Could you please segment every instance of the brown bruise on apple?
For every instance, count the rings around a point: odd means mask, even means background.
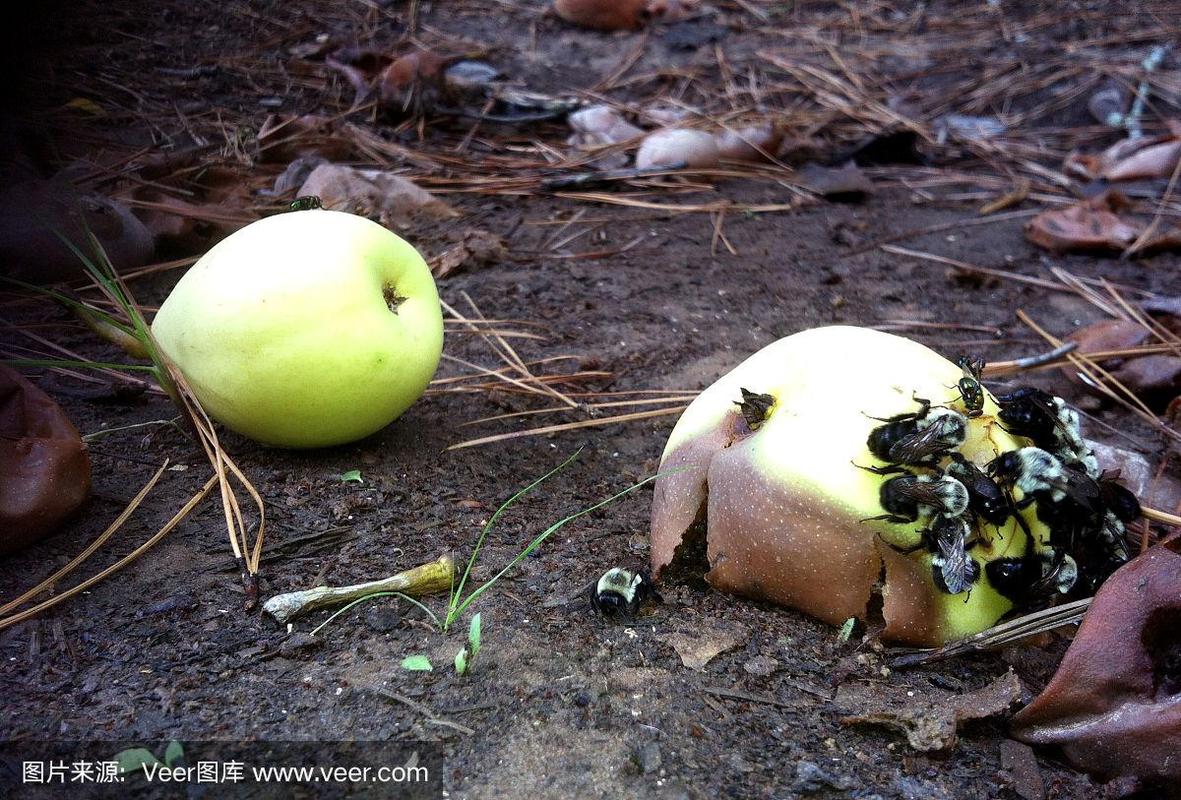
[[[863,329],[832,328],[843,347],[842,368],[855,376],[827,379],[823,370],[835,371],[833,358],[801,357],[789,337],[760,351],[700,395],[673,431],[655,488],[651,524],[651,567],[656,578],[671,565],[684,570],[682,540],[695,522],[705,522],[707,581],[717,589],[794,607],[835,626],[854,616],[866,620],[874,594],[880,592],[885,639],[916,645],[934,645],[988,626],[1012,606],[981,578],[969,595],[946,596],[934,588],[929,554],[900,554],[882,539],[902,547],[917,542],[916,526],[860,521],[881,512],[877,494],[883,478],[848,465],[850,461],[866,466],[878,463],[864,446],[867,434],[880,423],[865,415],[886,416],[915,408],[910,394],[916,389],[937,404],[951,403],[959,369],[936,354],[906,339],[899,354],[898,338]],[[995,424],[996,402],[988,396],[984,415],[969,422],[969,437],[960,452],[979,465],[1018,444]],[[971,551],[978,562],[1023,552],[1024,538],[1012,519],[1001,533],[980,529],[981,544]],[[765,424],[748,425],[751,407],[738,401],[755,392],[775,396]],[[908,360],[926,371],[911,385],[878,385],[874,381],[905,371]],[[763,370],[746,368],[761,360],[758,365],[806,376],[779,384]]]
[[[835,626],[852,616],[864,617],[869,596],[880,569],[880,560],[873,539],[843,525],[845,514],[839,509],[789,485],[776,484],[750,471],[742,443],[736,443],[716,454],[708,467],[707,554],[711,569],[706,577],[715,588],[804,609],[814,609],[814,615]]]

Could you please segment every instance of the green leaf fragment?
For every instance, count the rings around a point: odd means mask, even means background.
[[[118,752],[113,759],[118,763],[119,774],[127,775],[148,766],[159,765],[159,761],[151,751],[145,748],[131,748]]]
[[[428,657],[424,655],[419,654],[405,657],[401,663],[402,668],[408,671],[432,671],[433,667]]]

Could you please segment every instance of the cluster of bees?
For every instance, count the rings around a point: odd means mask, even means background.
[[[984,567],[988,582],[1020,611],[1051,605],[1058,598],[1072,594],[1088,596],[1129,557],[1124,528],[1142,512],[1134,494],[1117,482],[1117,475],[1101,472],[1096,458],[1081,435],[1078,413],[1061,399],[1034,387],[1021,387],[997,397],[999,423],[1009,433],[1029,440],[1033,445],[1002,453],[981,468],[956,451],[966,440],[968,420],[982,415],[985,394],[979,382],[984,361],[962,357],[958,401],[963,411],[915,397],[918,410],[879,420],[866,441],[869,451],[888,466],[864,468],[890,477],[881,484],[880,503],[886,513],[874,518],[900,524],[918,523],[919,543],[909,548],[894,547],[904,554],[924,550],[930,553],[934,584],[950,595],[968,591],[980,578],[980,567],[968,551],[978,543],[974,533],[981,522],[999,528],[1013,516],[1027,536],[1023,555],[990,560]],[[1050,534],[1039,548],[1021,511],[1031,506]]]

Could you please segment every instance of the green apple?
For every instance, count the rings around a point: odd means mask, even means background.
[[[987,628],[1012,607],[982,576],[969,592],[953,595],[940,592],[932,580],[930,555],[922,549],[906,556],[897,550],[919,542],[918,526],[861,520],[882,514],[879,493],[884,478],[859,467],[882,464],[867,450],[866,439],[881,418],[917,410],[914,395],[963,410],[956,385],[963,370],[926,347],[902,337],[862,328],[837,326],[808,330],[774,342],[753,355],[700,394],[679,419],[665,449],[654,494],[651,525],[651,558],[654,575],[697,547],[704,532],[709,581],[715,587],[792,606],[837,626],[850,617],[867,618],[872,594],[880,587],[886,639],[929,646]],[[987,395],[983,415],[969,421],[967,440],[959,451],[978,465],[1021,445],[996,423],[997,403]],[[1025,536],[1013,518],[1000,530],[976,526],[977,545],[969,551],[977,562],[1024,553]],[[774,398],[764,422],[751,431],[737,405],[742,389]],[[1028,510],[1025,515],[1039,539],[1048,534]]]
[[[427,264],[411,245],[379,224],[351,214],[317,209],[279,214],[248,225],[216,245],[183,276],[156,315],[151,329],[165,355],[177,365],[208,414],[228,427],[260,442],[281,447],[310,448],[346,443],[376,432],[398,417],[424,392],[439,363],[443,338],[442,314],[435,285]]]

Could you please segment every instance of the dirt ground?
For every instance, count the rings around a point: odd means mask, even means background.
[[[647,488],[567,526],[481,601],[485,645],[472,674],[459,678],[448,666],[463,637],[434,632],[415,609],[385,599],[357,607],[309,639],[326,612],[298,620],[290,631],[243,607],[243,593],[216,501],[208,501],[135,566],[37,619],[0,631],[0,734],[3,738],[431,740],[442,744],[448,797],[614,797],[1099,798],[1104,790],[1043,751],[1035,755],[1008,740],[1003,718],[969,723],[948,753],[918,753],[897,730],[841,722],[886,707],[939,705],[1015,669],[1029,698],[1045,684],[1065,648],[1065,637],[910,670],[890,670],[881,644],[859,634],[842,643],[835,630],[792,611],[734,598],[694,585],[665,587],[663,601],[630,624],[613,624],[590,612],[584,590],[607,566],[646,563],[649,492]],[[540,193],[445,192],[445,173],[433,175],[441,196],[463,213],[458,223],[414,222],[401,232],[429,255],[445,250],[455,224],[503,235],[508,255],[440,280],[441,296],[458,309],[467,293],[485,314],[546,335],[518,345],[523,358],[571,355],[574,363],[613,374],[589,387],[600,391],[698,389],[780,336],[818,325],[845,323],[899,330],[953,357],[964,349],[998,361],[1047,349],[1013,314],[1023,308],[1058,336],[1103,316],[1075,293],[977,275],[878,248],[883,242],[1020,275],[1047,277],[1050,266],[1165,295],[1179,290],[1175,254],[1133,259],[1049,255],[1024,240],[1022,215],[981,216],[973,174],[996,176],[995,166],[965,157],[935,166],[887,165],[867,168],[875,189],[863,202],[809,202],[790,212],[727,212],[722,231],[733,252],[715,238],[717,215],[626,206]],[[693,73],[687,103],[722,96],[719,57],[738,75],[807,24],[852,50],[916,11],[907,4],[719,4],[703,18],[616,35],[576,29],[544,15],[541,2],[327,4],[302,0],[227,5],[197,0],[179,6],[122,2],[87,6],[50,33],[28,83],[52,110],[87,87],[121,108],[96,121],[44,116],[59,159],[118,145],[166,150],[184,140],[185,118],[262,122],[268,114],[346,109],[353,90],[321,67],[320,85],[281,70],[293,46],[324,33],[379,49],[398,42],[413,11],[420,41],[462,41],[537,92],[572,92],[596,85],[634,55],[627,76],[667,71],[664,90]],[[354,445],[313,452],[280,452],[228,434],[225,443],[267,501],[269,527],[262,594],[374,579],[453,551],[465,557],[488,516],[516,490],[582,447],[577,462],[503,516],[481,557],[477,578],[491,575],[546,525],[654,473],[674,416],[446,450],[464,439],[523,428],[519,419],[462,427],[480,417],[537,406],[505,392],[432,393],[387,429]],[[47,542],[0,564],[5,597],[36,582],[102,530],[165,458],[172,470],[93,566],[108,563],[163,523],[204,481],[207,468],[199,448],[176,427],[159,426],[112,433],[91,443],[96,493],[79,518]],[[1041,24],[1047,9],[936,2],[907,36],[937,40],[910,68],[955,45],[948,18],[996,19],[997,56],[1033,70],[1039,53],[1066,52],[1081,41],[1105,58],[1137,61],[1170,5],[1075,3],[1061,24]],[[80,399],[61,376],[45,375],[38,382],[59,399],[83,433],[173,417],[165,399],[126,405]],[[719,176],[694,191],[643,194],[654,203],[774,204],[792,201],[790,181]],[[463,163],[497,169],[495,143],[563,145],[564,125],[482,127]],[[118,358],[57,311],[25,303],[5,312],[89,356]],[[448,119],[397,134],[397,142],[427,155],[449,152],[471,121]],[[734,643],[698,670],[685,666],[672,644],[678,636]],[[1164,450],[1154,433],[1106,406],[1095,415],[1137,437],[1154,464]],[[133,281],[139,302],[156,307],[182,272],[174,269]],[[1027,121],[1050,132],[1081,124],[1083,98]],[[488,366],[497,364],[478,337],[453,335],[445,351]],[[554,231],[576,217],[586,236],[554,248]],[[398,664],[413,652],[431,656],[434,672],[407,672]],[[615,99],[640,101],[652,87],[640,82],[613,88]],[[896,83],[900,92],[953,80],[946,74]],[[152,130],[140,117],[171,106],[176,114]],[[960,69],[972,72],[982,51],[965,48]],[[358,111],[357,123],[388,132],[391,125]],[[880,70],[904,75],[907,65],[882,56]],[[203,65],[222,65],[208,75],[164,73]],[[1013,102],[1030,108],[1061,86]],[[859,34],[838,27],[859,14]],[[338,477],[356,468],[363,484]]]

